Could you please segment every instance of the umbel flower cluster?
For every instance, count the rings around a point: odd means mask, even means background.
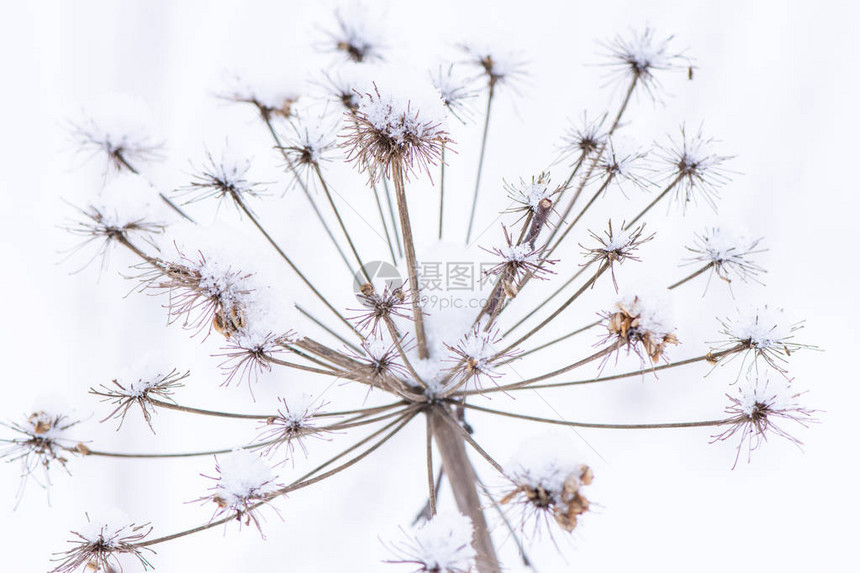
[[[684,127],[651,149],[631,143],[631,101],[658,97],[663,74],[694,75],[691,60],[650,28],[604,43],[606,68],[619,87],[607,106],[559,135],[563,152],[542,173],[524,174],[517,184],[482,180],[483,167],[494,160],[490,142],[498,101],[514,97],[527,72],[520,59],[504,51],[463,44],[459,57],[404,88],[385,74],[386,48],[360,21],[338,15],[334,28],[319,41],[339,62],[299,88],[258,86],[239,78],[221,96],[259,121],[260,138],[270,138],[272,157],[253,160],[234,149],[210,153],[178,189],[159,189],[144,176],[161,147],[128,118],[117,127],[101,123],[97,113],[72,127],[84,151],[104,157],[109,181],[68,225],[87,261],[123,249],[136,261],[122,272],[137,291],[155,296],[165,309],[169,328],[182,328],[212,346],[226,384],[247,384],[253,391],[263,377],[287,385],[298,377],[335,383],[326,398],[284,396],[255,404],[255,413],[206,409],[182,401],[183,386],[206,383],[177,363],[124,379],[92,382],[91,394],[102,403],[104,421],[118,426],[138,415],[157,434],[159,410],[169,409],[187,416],[189,427],[206,416],[247,424],[258,436],[249,443],[168,456],[209,456],[212,465],[196,502],[203,507],[197,527],[175,531],[170,524],[116,518],[79,525],[71,547],[56,554],[56,572],[118,569],[122,560],[158,567],[152,548],[226,523],[264,532],[261,515],[269,509],[290,520],[289,497],[308,494],[323,480],[346,480],[351,467],[382,455],[388,441],[411,423],[426,426],[426,438],[413,446],[426,457],[426,503],[412,531],[384,542],[392,554],[385,567],[440,573],[498,572],[506,568],[497,542],[513,536],[524,560],[534,531],[566,536],[589,518],[594,463],[562,443],[539,439],[506,461],[480,443],[496,419],[526,425],[637,431],[704,428],[713,442],[736,441],[736,463],[774,434],[799,444],[790,427],[814,421],[787,369],[791,355],[809,346],[795,340],[799,324],[786,322],[780,310],[764,305],[732,317],[715,317],[714,343],[698,343],[677,330],[658,297],[623,281],[621,267],[648,265],[647,251],[658,232],[648,222],[659,205],[680,217],[684,209],[713,208],[728,180],[727,157],[703,131]],[[674,419],[632,424],[616,420],[569,420],[532,415],[509,398],[541,388],[562,401],[579,386],[647,376],[678,367],[699,376],[732,369],[725,404],[709,419]],[[63,412],[39,408],[6,425],[2,455],[47,487],[53,473],[101,455],[121,464],[137,454],[104,450],[81,436],[78,420]],[[664,294],[711,283],[759,282],[761,239],[736,238],[715,225],[690,238],[687,276],[673,277]],[[420,246],[436,238],[460,245],[464,238],[493,261],[483,266],[480,305],[444,309],[428,303],[431,277]],[[201,223],[211,202],[234,207],[262,247],[272,252],[288,281],[269,281],[266,269],[250,268],[238,252],[216,247],[209,237],[221,233]],[[305,265],[308,236],[290,236],[266,210],[281,200],[300,204],[316,234],[311,240],[319,260],[337,271],[337,281],[314,279],[318,271]],[[455,133],[478,134],[473,188],[451,188],[450,171],[466,154]],[[372,245],[346,209],[353,206],[332,184],[338,162],[350,178],[365,221],[382,240]],[[418,237],[413,228],[415,193],[432,193],[439,206],[421,219],[433,218],[431,237]],[[274,160],[283,168],[283,196],[253,177],[254,162]],[[316,439],[342,445],[338,453],[302,475],[294,475],[296,459],[314,458]],[[477,221],[487,219],[486,199],[509,198],[492,233],[478,235]],[[343,385],[361,388],[359,402],[329,409]],[[464,229],[446,225],[454,207],[469,217]],[[612,204],[611,216],[585,228],[599,205]],[[597,308],[591,294],[600,290],[615,300]],[[442,488],[451,490],[443,508],[436,501]],[[353,302],[340,304],[345,291]]]

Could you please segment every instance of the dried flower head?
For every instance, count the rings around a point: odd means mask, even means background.
[[[282,149],[297,177],[301,177],[309,171],[319,167],[320,162],[327,159],[326,155],[337,146],[331,130],[321,121],[309,124],[304,122],[295,121],[291,123],[293,134],[285,143],[287,144]]]
[[[323,89],[329,98],[340,104],[348,115],[358,109],[360,101],[360,84],[349,75],[344,74],[340,71],[325,71],[322,73],[324,80],[320,82]]]
[[[606,134],[602,124],[606,118],[605,113],[596,119],[589,121],[587,114],[583,113],[581,120],[576,124],[569,127],[562,137],[561,149],[562,157],[574,156],[578,159],[580,156],[584,157],[597,151],[606,141]]]
[[[550,199],[554,196],[559,193],[560,189],[550,187],[549,173],[541,173],[537,178],[532,177],[531,182],[526,182],[521,179],[518,184],[505,183],[505,188],[508,193],[508,197],[516,204],[507,211],[509,212],[536,213],[539,209],[541,201],[545,199]]]
[[[98,246],[93,255],[84,266],[101,256],[103,268],[107,263],[112,245],[116,243],[125,243],[135,239],[142,239],[151,243],[151,235],[162,233],[165,228],[165,224],[148,221],[146,217],[130,213],[123,213],[115,208],[91,205],[84,209],[77,209],[82,218],[65,226],[66,230],[73,235],[83,237],[83,241],[69,250],[70,255],[79,251],[92,243],[96,242]]]
[[[794,391],[787,380],[770,381],[765,377],[746,378],[746,383],[738,386],[738,396],[727,395],[731,403],[725,410],[730,416],[727,429],[713,437],[714,441],[727,440],[739,433],[740,439],[733,467],[736,466],[742,449],[746,446],[749,461],[752,451],[756,449],[766,440],[769,433],[773,433],[800,447],[802,443],[776,424],[780,421],[790,420],[804,427],[808,424],[817,421],[813,417],[815,411],[801,406],[797,400],[802,394]]]
[[[364,6],[355,6],[356,9],[350,10],[346,13],[338,10],[335,14],[338,29],[328,32],[330,49],[343,55],[351,62],[362,63],[383,59],[382,53],[383,47],[379,39],[379,35],[372,29],[370,18],[366,17]]]
[[[385,561],[388,563],[416,565],[415,573],[468,573],[473,570],[477,554],[472,545],[473,525],[469,518],[458,513],[439,513],[414,530],[409,540],[399,543],[392,548],[392,552],[396,555],[396,559]]]
[[[360,286],[360,292],[356,294],[364,309],[351,309],[359,314],[351,318],[355,323],[357,328],[375,335],[379,333],[380,321],[384,325],[386,320],[394,317],[405,318],[411,318],[411,302],[409,291],[402,286],[393,287],[389,284],[385,285],[382,293],[378,293],[374,286],[370,283],[366,283]]]
[[[303,403],[291,409],[285,397],[277,399],[283,406],[277,410],[277,415],[269,418],[264,422],[264,429],[257,439],[268,445],[265,451],[266,456],[275,449],[285,446],[288,451],[286,457],[293,460],[296,446],[297,444],[306,457],[309,453],[304,439],[309,436],[322,438],[323,429],[315,424],[320,412],[327,404],[323,403],[315,404],[310,397],[303,397]]]
[[[359,373],[368,379],[374,387],[391,388],[394,380],[402,380],[409,376],[409,370],[399,361],[399,353],[394,342],[388,344],[378,338],[367,338],[360,343],[363,354],[350,350],[348,356],[363,366],[363,372]],[[399,386],[395,382],[393,386]]]
[[[608,145],[604,152],[599,158],[595,172],[595,176],[605,178],[623,189],[623,184],[628,183],[643,189],[648,183],[641,173],[642,161],[648,153],[639,150],[633,142],[626,138],[620,137],[613,137],[608,140]]]
[[[172,322],[182,318],[184,327],[199,331],[208,328],[213,328],[227,338],[243,329],[246,325],[245,310],[247,298],[252,291],[248,281],[250,274],[236,271],[214,259],[208,259],[199,251],[196,259],[192,259],[179,252],[179,262],[156,260],[157,268],[141,275],[143,289],[169,293],[169,301],[167,306]]]
[[[21,461],[21,484],[18,496],[22,494],[28,478],[34,475],[38,468],[42,468],[43,478],[33,477],[41,486],[47,488],[51,484],[49,472],[52,464],[62,466],[66,471],[67,453],[76,451],[76,442],[66,436],[66,431],[80,422],[70,419],[67,415],[44,410],[40,410],[30,414],[23,422],[0,423],[21,436],[9,439],[0,439],[5,445],[0,451],[0,458],[6,458],[8,462]]]
[[[740,347],[744,349],[744,362],[749,354],[754,357],[748,368],[757,368],[757,362],[759,358],[776,371],[786,375],[787,371],[785,365],[792,353],[804,348],[810,349],[815,347],[794,342],[795,333],[802,328],[802,323],[786,324],[783,315],[783,309],[777,309],[765,305],[761,307],[739,312],[737,316],[720,321],[722,326],[721,333],[727,336],[728,340],[724,343],[723,348]]]
[[[264,372],[271,371],[272,362],[276,355],[285,351],[285,345],[295,340],[295,335],[290,332],[279,334],[246,326],[239,329],[229,337],[223,351],[217,355],[226,358],[220,365],[226,376],[224,385],[229,385],[234,379],[238,377],[239,382],[246,381],[250,383],[257,380],[258,376]]]
[[[498,85],[511,85],[524,75],[524,68],[523,63],[517,55],[503,50],[491,48],[487,46],[480,46],[476,44],[461,44],[461,49],[467,53],[466,63],[480,70],[480,74],[486,81],[489,89],[493,92]]]
[[[144,377],[125,385],[116,379],[112,380],[113,387],[105,385],[101,385],[97,388],[90,387],[90,393],[101,397],[102,401],[109,402],[115,406],[114,410],[101,421],[103,422],[112,418],[119,418],[118,431],[121,427],[128,412],[135,404],[140,407],[144,419],[151,429],[155,433],[152,423],[152,414],[155,410],[154,401],[163,401],[174,402],[172,397],[174,390],[183,386],[182,381],[190,375],[189,371],[180,374],[175,368],[166,374],[159,373],[153,376]]]
[[[104,157],[107,167],[117,172],[122,171],[137,173],[135,165],[160,158],[163,143],[153,135],[151,113],[145,103],[138,99],[125,95],[115,94],[102,99],[94,106],[95,114],[69,126],[72,139],[79,147],[80,151],[87,154],[91,157],[100,155]]]
[[[637,295],[622,297],[616,304],[614,311],[610,311],[603,314],[608,332],[605,338],[607,342],[614,340],[620,347],[626,345],[628,352],[632,350],[644,360],[643,354],[649,357],[652,363],[656,364],[663,355],[667,345],[676,345],[680,343],[674,333],[674,328],[670,326],[656,305],[647,303]]]
[[[59,554],[57,560],[62,562],[50,573],[72,573],[83,567],[86,571],[122,571],[122,567],[118,559],[119,555],[131,555],[138,559],[145,571],[153,567],[143,554],[144,550],[154,553],[152,549],[139,545],[152,530],[150,524],[137,525],[133,523],[127,524],[114,518],[107,520],[90,520],[88,515],[88,523],[82,530],[71,532],[78,538],[69,542],[76,546]]]
[[[681,136],[678,141],[669,135],[667,144],[658,145],[655,154],[662,165],[661,169],[665,174],[665,179],[675,186],[675,198],[683,207],[696,200],[698,195],[715,210],[719,188],[730,180],[723,165],[731,156],[718,155],[711,150],[716,140],[704,137],[701,128],[694,134],[690,134],[683,123],[680,128]]]
[[[516,296],[518,289],[517,285],[526,274],[530,274],[533,278],[544,279],[545,275],[554,273],[546,265],[555,263],[555,260],[542,260],[540,256],[541,248],[536,248],[528,243],[513,244],[513,240],[507,229],[503,227],[506,245],[485,251],[500,257],[503,261],[486,271],[488,275],[500,275],[505,282],[506,295],[512,298]]]
[[[731,283],[733,278],[737,278],[743,281],[752,280],[761,284],[756,277],[761,273],[766,272],[763,268],[750,260],[751,256],[764,252],[766,250],[758,247],[763,238],[751,239],[743,237],[734,237],[722,229],[714,227],[696,235],[694,246],[685,248],[696,255],[685,264],[702,263],[710,266],[712,273],[727,283]]]
[[[249,181],[247,175],[251,166],[251,160],[235,154],[225,147],[219,159],[215,159],[211,152],[207,152],[207,160],[195,173],[189,185],[177,190],[177,195],[185,198],[185,204],[215,198],[219,200],[229,199],[237,206],[245,204],[248,197],[260,197],[266,194],[259,183]]]
[[[469,101],[477,96],[477,92],[470,88],[466,80],[454,74],[454,65],[450,64],[446,67],[440,66],[436,74],[431,74],[431,82],[438,91],[445,107],[451,115],[464,124],[470,115]]]
[[[417,171],[425,171],[429,176],[429,167],[441,158],[442,147],[450,142],[444,127],[444,118],[434,116],[432,112],[423,112],[415,108],[410,100],[399,99],[389,95],[383,96],[374,83],[374,93],[366,93],[361,96],[359,107],[352,115],[344,145],[348,148],[348,160],[355,162],[360,172],[368,171],[377,181],[383,174],[390,177],[392,168],[400,169],[406,177]]]
[[[489,330],[484,330],[478,325],[459,339],[456,345],[445,345],[452,356],[452,361],[457,364],[450,370],[454,375],[455,383],[465,383],[470,380],[474,380],[477,387],[481,386],[485,379],[494,380],[502,375],[498,368],[498,362],[511,357],[515,354],[509,353],[502,354],[498,351],[496,345],[500,343],[502,339],[497,328]]]
[[[619,291],[614,270],[614,266],[616,262],[620,264],[627,260],[640,261],[634,254],[642,244],[654,239],[655,233],[643,237],[645,224],[632,228],[625,228],[623,224],[621,230],[613,230],[611,219],[608,224],[608,230],[604,231],[605,237],[589,231],[590,236],[598,242],[599,246],[589,248],[579,244],[585,250],[584,254],[589,258],[585,264],[591,264],[599,261],[609,267],[616,292]]]
[[[674,69],[689,69],[691,61],[681,53],[673,52],[670,47],[673,36],[657,39],[655,32],[650,26],[641,31],[631,31],[628,36],[616,36],[613,41],[605,45],[608,52],[609,61],[605,64],[615,72],[620,80],[633,86],[641,86],[653,99],[656,95],[655,91],[659,85],[655,72]]]
[[[288,119],[294,116],[294,108],[299,100],[301,93],[296,89],[286,84],[272,84],[269,80],[261,78],[254,81],[250,81],[235,74],[228,81],[232,85],[231,89],[221,97],[227,100],[239,103],[245,103],[254,106],[260,115],[266,121],[270,121],[274,116]]]
[[[528,520],[535,519],[535,528],[539,529],[542,524],[547,524],[550,517],[565,531],[570,532],[575,529],[579,516],[589,510],[589,502],[582,492],[582,488],[591,484],[593,480],[593,474],[590,468],[573,457],[568,448],[550,448],[545,439],[534,439],[527,442],[509,465],[508,476],[513,483],[513,488],[500,500],[501,504],[515,503],[520,507],[523,527]]]
[[[216,481],[215,485],[209,489],[214,492],[198,501],[212,501],[217,505],[212,520],[232,513],[240,524],[249,525],[252,521],[262,535],[257,508],[259,502],[268,500],[281,486],[275,483],[276,477],[271,469],[259,455],[247,450],[236,450],[219,458],[215,456],[217,477],[202,476]]]

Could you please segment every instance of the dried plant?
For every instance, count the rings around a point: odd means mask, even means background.
[[[446,170],[458,163],[456,130],[471,128],[473,97],[487,98],[474,192],[453,196],[470,219],[463,234],[471,241],[476,217],[488,215],[479,198],[493,102],[515,94],[527,70],[519,56],[468,44],[464,61],[442,66],[403,88],[376,77],[376,67],[357,80],[330,68],[302,94],[285,88],[271,93],[240,81],[221,97],[249,109],[271,139],[272,162],[285,169],[285,197],[268,196],[252,174],[253,161],[236,152],[210,153],[184,186],[165,194],[148,185],[141,192],[159,195],[171,210],[118,213],[98,203],[81,209],[68,229],[102,252],[114,243],[135,257],[136,290],[160,296],[169,320],[222,343],[215,355],[224,374],[223,384],[241,380],[253,389],[260,378],[280,372],[362,388],[364,400],[335,412],[317,398],[296,402],[282,395],[261,413],[202,409],[181,402],[179,389],[196,378],[177,369],[90,388],[112,409],[103,420],[118,419],[120,427],[137,409],[155,433],[155,412],[168,408],[188,417],[230,418],[256,425],[257,437],[249,443],[200,452],[164,453],[163,457],[217,456],[210,492],[197,499],[215,510],[196,527],[171,532],[169,524],[155,524],[161,537],[149,538],[149,527],[120,522],[91,524],[62,556],[56,572],[117,568],[116,556],[130,554],[148,569],[142,550],[233,521],[263,530],[261,511],[288,495],[344,472],[369,457],[409,424],[426,423],[426,439],[414,446],[426,455],[427,501],[421,525],[403,541],[389,543],[393,563],[433,573],[498,572],[506,568],[496,543],[512,535],[523,553],[537,530],[571,532],[589,516],[592,483],[600,477],[577,454],[539,442],[505,465],[481,444],[488,416],[530,424],[620,430],[712,428],[715,443],[735,437],[751,452],[773,434],[800,444],[776,422],[813,422],[812,410],[802,407],[786,366],[793,352],[811,347],[794,340],[797,329],[768,307],[722,322],[721,341],[675,361],[669,356],[694,347],[665,315],[663,305],[623,279],[628,266],[648,267],[652,208],[659,204],[714,205],[729,173],[713,139],[686,129],[650,150],[630,142],[629,104],[636,93],[659,97],[661,74],[693,69],[674,41],[648,29],[608,42],[606,67],[624,88],[622,100],[562,133],[558,185],[551,185],[548,170],[514,184],[494,183],[496,200],[506,193],[511,203],[499,214],[501,243],[479,245],[497,260],[471,276],[489,284],[488,294],[474,290],[476,305],[442,310],[430,304],[432,274],[419,254],[409,202],[423,182],[440,188],[438,237],[452,238],[454,230],[444,227]],[[613,421],[577,421],[535,416],[511,407],[508,397],[539,389],[572,388],[694,365],[720,370],[740,356],[738,395],[729,394],[729,407],[712,419],[629,424]],[[70,418],[40,411],[13,425],[2,456],[22,461],[24,476],[69,465],[72,457],[153,458],[162,454],[105,451],[65,437]],[[227,201],[273,251],[295,284],[269,279],[240,256],[208,248],[191,216],[206,204]],[[754,280],[765,270],[750,258],[759,253],[760,239],[735,241],[716,227],[695,238],[689,250],[698,270],[665,288],[672,292],[709,270],[725,282]],[[101,153],[113,168],[138,177],[158,147],[105,131],[92,119],[73,129],[84,151]],[[319,46],[359,66],[383,60],[384,48],[362,22],[340,12]],[[300,190],[306,201],[294,206],[320,233],[285,239],[265,202],[291,201]],[[285,479],[298,454],[314,459],[314,436],[339,444],[360,427],[367,432],[306,474]],[[300,249],[342,272],[336,282],[322,280],[294,256]],[[385,240],[385,248],[372,252],[345,205]],[[457,510],[436,511],[443,474]],[[595,331],[592,349],[578,355],[572,337]],[[583,225],[600,205],[611,205],[609,223],[602,213],[591,231]],[[612,305],[600,307],[591,292],[621,292]],[[342,195],[332,166],[340,164],[351,193]],[[352,289],[356,302],[344,305],[338,295]],[[639,367],[624,369],[629,353],[639,356]],[[766,370],[775,370],[781,389],[766,381]],[[502,522],[494,528],[489,509],[498,509]],[[314,94],[337,105],[313,106]],[[704,305],[688,311],[702,317]],[[582,379],[561,378],[577,371]],[[627,213],[628,204],[646,203]]]

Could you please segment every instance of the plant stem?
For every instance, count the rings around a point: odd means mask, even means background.
[[[400,238],[398,234],[397,221],[394,212],[393,204],[391,199],[391,195],[386,176],[383,174],[381,178],[386,196],[388,205],[389,212],[392,224],[392,231],[398,251],[399,257],[403,258],[403,252],[400,241]]]
[[[466,244],[469,244],[473,227],[476,211],[478,197],[488,135],[488,130],[490,121],[492,104],[494,96],[494,83],[490,82],[488,89],[488,95],[486,113],[484,124],[480,153],[473,200],[467,233]]]
[[[159,196],[161,200],[182,217],[192,223],[196,224],[196,222],[169,198],[164,193],[157,191],[153,183],[147,180],[147,184],[154,190],[156,190]],[[136,175],[141,176],[140,172],[135,167],[130,164],[121,152],[118,151],[113,154],[117,161],[129,171]]]
[[[295,178],[311,206],[318,219],[349,270],[350,274],[354,275],[355,273],[348,259],[334,235],[326,222],[308,189],[307,186],[300,176],[284,147],[272,123],[271,118],[268,114],[261,113],[260,115],[268,129],[288,168]]]
[[[397,267],[397,259],[394,253],[394,249],[393,244],[386,220],[383,211],[376,182],[371,177],[371,182],[370,182],[374,195],[378,211],[385,235],[387,244],[390,252],[392,264]]]
[[[423,315],[420,305],[420,290],[417,273],[417,263],[412,232],[405,191],[404,177],[401,162],[393,161],[391,167],[392,178],[394,183],[406,259],[411,293],[411,298],[418,353],[419,359],[425,359],[429,357],[423,319]]]
[[[710,427],[724,425],[732,422],[732,419],[724,419],[689,422],[653,423],[649,424],[615,424],[582,422],[559,420],[531,416],[502,411],[469,404],[465,404],[466,407],[473,410],[522,420],[574,427],[605,429],[665,429],[699,427]]]
[[[441,146],[440,171],[440,192],[439,215],[439,226],[438,237],[440,241],[442,239],[443,231],[444,201],[445,166],[445,152],[446,148],[444,140]]]
[[[250,209],[245,204],[241,197],[237,195],[233,198],[240,208],[249,218],[264,237],[282,258],[325,306],[342,322],[353,332],[360,338],[363,338],[348,320],[342,316],[322,294],[317,289],[298,268],[268,233]]]
[[[672,290],[679,286],[680,286],[700,275],[705,272],[714,267],[715,263],[711,262],[705,265],[693,273],[673,284],[668,287],[667,286],[667,290]]]
[[[436,513],[436,489],[433,466],[432,445],[433,431],[431,418],[429,414],[426,417],[426,447],[427,471],[429,498],[428,497],[429,509],[429,517],[432,518]]]
[[[479,557],[476,561],[478,573],[500,573],[501,570],[476,486],[476,475],[465,449],[463,431],[446,410],[446,406],[439,405],[432,408],[428,414],[431,419],[432,432],[442,459],[444,469],[452,488],[459,511],[471,519],[474,529],[473,545]]]
[[[371,280],[365,268],[362,260],[342,219],[330,193],[329,188],[323,176],[318,164],[314,162],[313,167],[315,172],[327,198],[351,250],[358,263],[359,267],[367,282]]]

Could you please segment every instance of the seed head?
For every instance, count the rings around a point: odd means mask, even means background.
[[[137,546],[153,530],[149,523],[137,525],[133,523],[120,525],[121,522],[116,519],[106,520],[90,520],[88,515],[88,524],[79,531],[71,532],[78,538],[69,542],[75,546],[71,549],[58,554],[57,560],[62,562],[50,573],[73,573],[83,568],[88,571],[121,571],[122,567],[117,557],[121,555],[131,555],[138,559],[145,571],[153,567],[143,554],[144,550],[154,553],[152,549]]]
[[[627,296],[620,299],[615,306],[615,310],[607,312],[603,314],[608,332],[605,341],[615,341],[620,344],[627,347],[628,353],[632,350],[644,360],[644,356],[648,356],[652,363],[656,364],[662,356],[668,345],[676,345],[680,343],[674,333],[674,328],[669,325],[656,305],[646,303],[637,296]]]
[[[102,422],[112,418],[119,418],[118,431],[121,427],[128,412],[134,405],[139,406],[143,416],[150,429],[155,433],[152,423],[152,415],[156,410],[153,400],[167,401],[174,403],[172,396],[175,389],[182,387],[181,381],[189,376],[190,372],[179,373],[175,368],[166,374],[160,374],[139,378],[135,381],[125,385],[116,379],[112,380],[113,387],[101,384],[98,388],[91,387],[89,393],[101,397],[103,402],[109,402],[116,407]]]
[[[621,230],[613,230],[611,219],[608,224],[608,230],[604,231],[605,237],[589,231],[590,236],[600,244],[596,247],[585,247],[580,244],[585,250],[584,254],[589,258],[587,264],[601,262],[609,266],[615,291],[618,292],[618,287],[614,271],[615,262],[621,264],[626,260],[641,261],[638,257],[634,254],[642,244],[653,239],[655,234],[648,235],[643,237],[644,225],[629,229],[625,229],[623,224]]]
[[[400,168],[406,177],[418,171],[424,171],[429,175],[429,167],[440,160],[442,147],[450,142],[442,120],[413,107],[411,101],[382,95],[374,83],[374,92],[362,94],[358,109],[352,114],[344,144],[348,151],[348,160],[353,161],[361,172],[368,171],[376,181],[384,174],[390,177],[392,167]]]

